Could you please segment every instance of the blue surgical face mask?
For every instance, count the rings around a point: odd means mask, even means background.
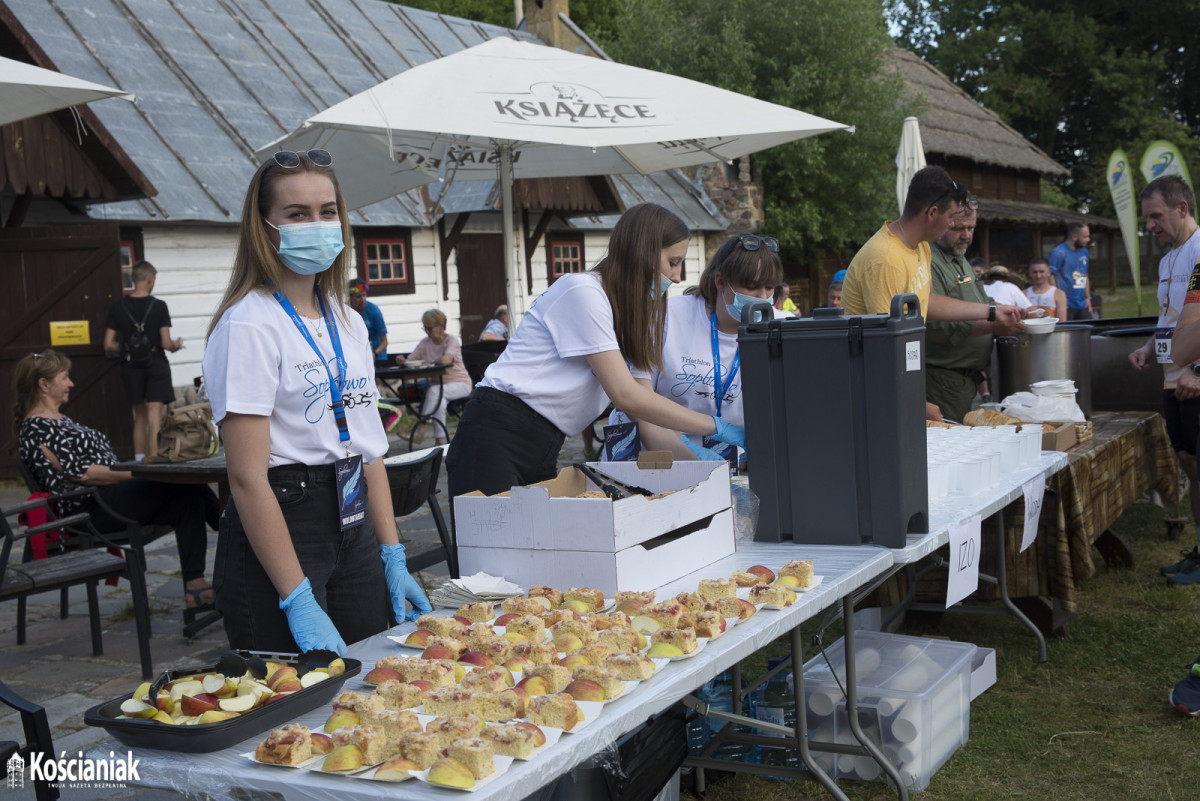
[[[764,302],[763,298],[742,294],[737,292],[729,287],[734,296],[733,303],[726,303],[726,309],[733,319],[740,322],[742,318],[742,311],[744,307],[751,304]]]
[[[301,275],[314,275],[329,269],[344,247],[340,221],[321,221],[275,226],[264,220],[269,225],[277,230],[280,235],[279,256],[288,268]]]
[[[669,277],[661,273],[658,273],[658,290],[656,295],[653,289],[651,291],[651,298],[653,299],[665,295],[672,285],[673,283]]]

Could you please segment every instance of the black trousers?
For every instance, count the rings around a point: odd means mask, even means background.
[[[204,576],[208,537],[207,527],[219,528],[219,508],[215,493],[206,485],[164,483],[132,478],[117,484],[101,487],[98,493],[115,512],[143,524],[161,524],[174,527],[182,575],[185,582]],[[103,533],[116,533],[124,530],[124,524],[111,516],[93,500],[80,509],[89,513],[96,528]]]
[[[295,551],[315,597],[348,645],[387,629],[392,601],[385,585],[383,564],[369,515],[364,523],[342,532],[333,466],[282,465],[268,471],[270,485],[282,511]],[[281,598],[251,546],[232,498],[221,521],[214,575],[215,598],[232,648],[293,653],[299,651],[284,613],[279,607]]]

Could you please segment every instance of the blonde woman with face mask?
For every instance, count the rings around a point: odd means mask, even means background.
[[[349,259],[343,244],[350,233],[344,204],[328,152],[315,150],[305,153],[279,152],[255,173],[245,199],[232,280],[213,319],[203,364],[206,385],[226,450],[231,497],[222,522],[213,583],[231,647],[288,652],[322,648],[344,653],[347,645],[388,628],[390,612],[400,621],[431,609],[419,585],[406,571],[403,545],[399,545],[383,458],[388,442],[377,412],[373,357],[365,324],[345,303]]]

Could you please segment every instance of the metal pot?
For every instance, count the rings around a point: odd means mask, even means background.
[[[995,395],[999,400],[1017,392],[1028,391],[1031,384],[1039,381],[1057,379],[1074,379],[1077,388],[1076,401],[1086,417],[1090,417],[1092,413],[1091,382],[1091,327],[1084,325],[1067,325],[1059,324],[1052,333],[1037,335],[1022,334],[1014,337],[996,337]]]

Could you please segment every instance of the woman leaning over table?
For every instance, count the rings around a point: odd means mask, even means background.
[[[700,276],[698,285],[667,301],[666,332],[661,369],[632,372],[636,379],[659,395],[694,411],[708,413],[739,426],[744,425],[740,363],[737,334],[744,306],[771,301],[773,289],[784,279],[776,239],[747,233],[732,236],[723,243]],[[619,428],[606,431],[605,457],[612,459],[634,459],[639,449],[671,450],[677,459],[726,460],[737,466],[738,448],[709,436],[689,435],[642,421],[631,427],[628,413],[614,410],[609,422]]]
[[[451,497],[477,490],[490,494],[555,476],[558,454],[566,436],[576,434],[603,412],[609,401],[634,417],[674,430],[705,436],[739,446],[744,444],[744,429],[707,413],[698,413],[654,393],[634,379],[629,368],[645,370],[661,366],[666,312],[665,294],[671,283],[679,282],[690,236],[684,221],[660,206],[647,203],[629,208],[614,227],[606,257],[591,271],[563,275],[533,303],[499,360],[490,365],[467,405],[447,455],[448,486]]]
[[[435,425],[435,444],[440,445],[445,443],[447,405],[450,401],[466,398],[471,392],[470,378],[463,362],[460,340],[446,332],[447,316],[439,309],[430,309],[422,315],[422,324],[426,335],[407,356],[395,356],[396,364],[403,365],[410,361],[426,361],[436,364],[449,366],[442,379],[440,388],[431,385],[427,388],[420,415],[425,419],[434,418],[440,425]],[[414,445],[423,441],[426,423],[422,422],[416,426],[413,435]]]
[[[80,424],[60,412],[69,399],[73,384],[69,375],[71,361],[59,352],[50,349],[27,355],[17,362],[13,376],[14,422],[18,435],[19,457],[45,491],[55,495],[93,486],[104,503],[116,513],[142,524],[171,525],[175,531],[187,608],[209,607],[213,600],[213,590],[204,577],[208,526],[217,529],[219,512],[217,498],[208,486],[151,482],[111,468],[118,460],[107,437],[101,432]],[[61,514],[88,512],[97,530],[104,533],[125,532],[125,523],[111,516],[93,496],[58,501],[56,510]]]
[[[231,283],[211,323],[203,370],[215,418],[222,427],[232,497],[221,525],[214,582],[228,637],[232,647],[288,651],[324,648],[344,653],[346,645],[387,629],[389,610],[400,620],[417,616],[404,610],[406,598],[420,611],[431,610],[419,585],[406,571],[404,548],[399,545],[384,464],[387,442],[377,411],[373,361],[365,324],[345,303],[349,259],[343,245],[349,230],[343,199],[327,151],[314,150],[304,153],[280,152],[260,167],[250,182],[243,209]]]

